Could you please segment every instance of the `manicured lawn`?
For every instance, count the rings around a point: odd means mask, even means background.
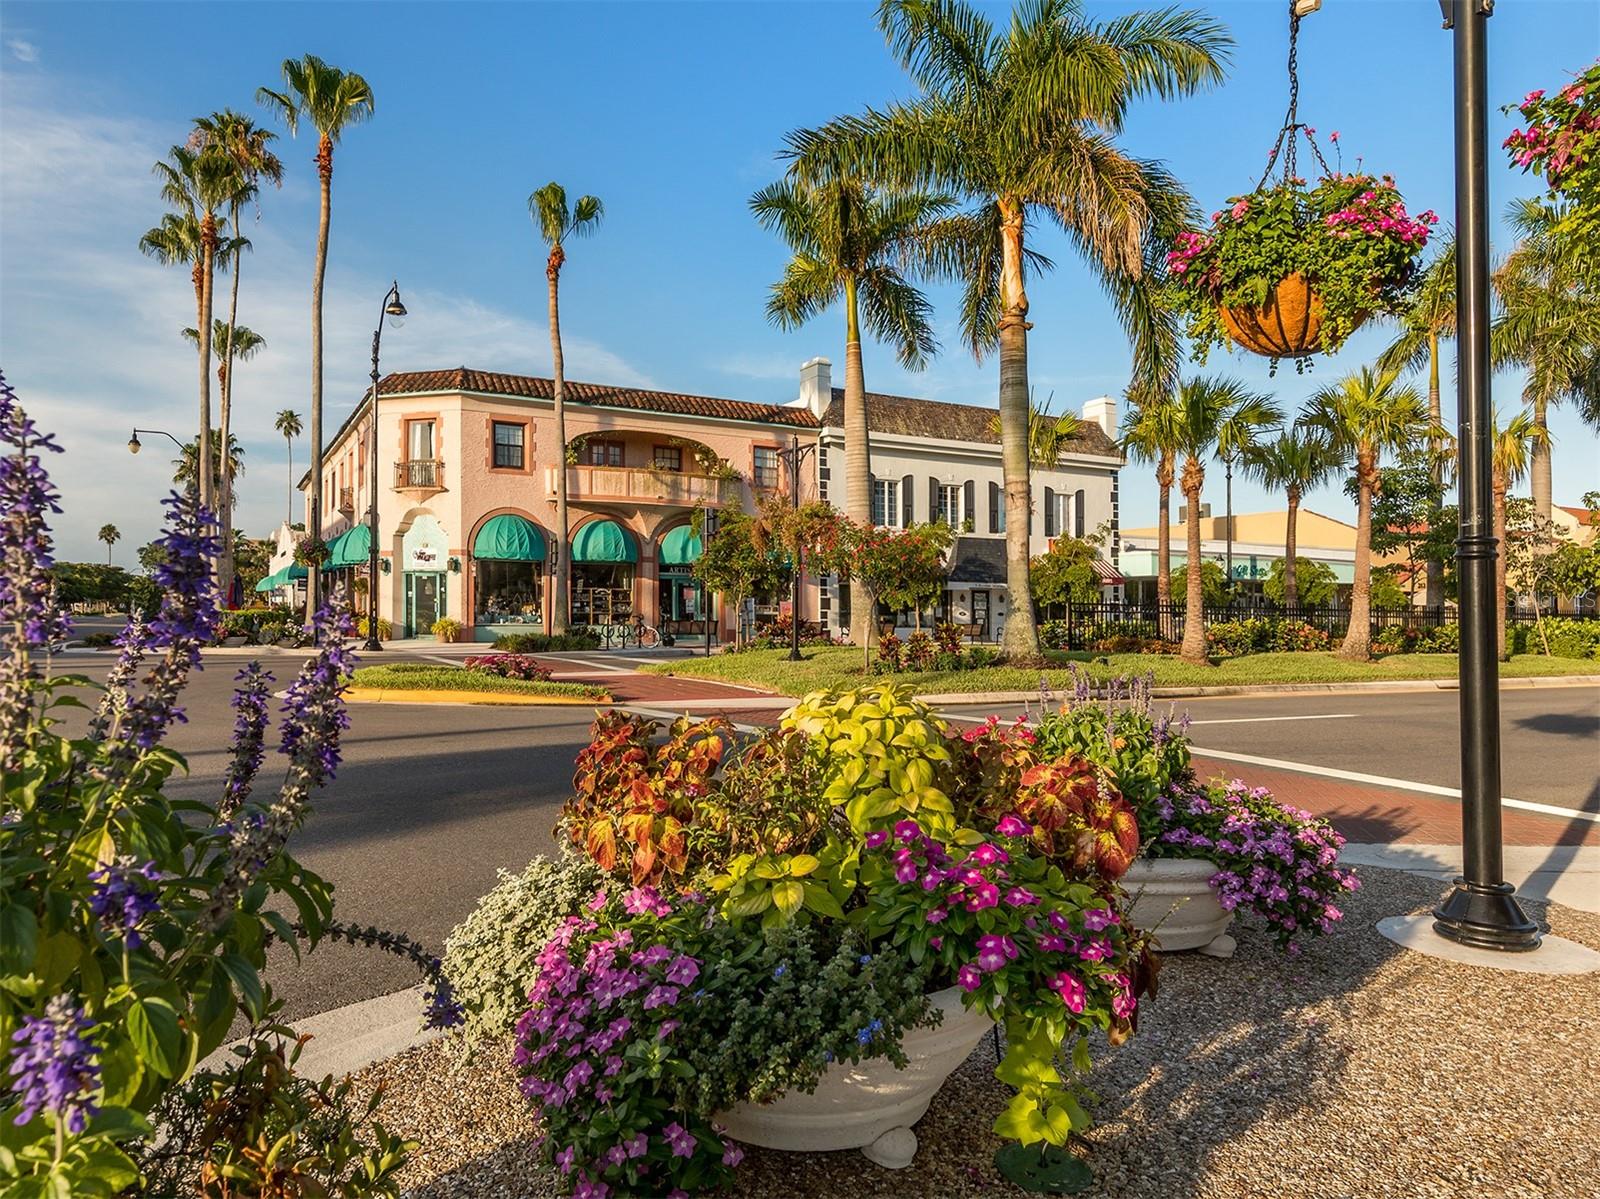
[[[398,664],[360,668],[353,675],[353,686],[376,690],[459,691],[582,699],[605,700],[610,697],[603,688],[587,684],[563,682],[544,682],[509,679],[479,671],[441,665],[436,666],[417,663]]]
[[[1075,661],[1097,679],[1153,671],[1157,687],[1336,682],[1454,678],[1458,668],[1455,654],[1395,654],[1364,664],[1349,662],[1328,653],[1270,653],[1229,659],[1212,666],[1197,666],[1170,656],[1130,654],[1101,655],[1056,653],[1049,656],[1061,665],[1042,670],[997,666],[967,671],[936,671],[872,677],[908,682],[921,694],[1037,690],[1042,677],[1057,691],[1072,684],[1065,663]],[[821,688],[848,688],[865,682],[861,650],[849,647],[805,649],[805,662],[787,662],[787,650],[766,650],[681,660],[643,667],[646,672],[713,679],[767,688],[790,696]],[[1600,675],[1600,661],[1518,655],[1500,668],[1504,677]]]

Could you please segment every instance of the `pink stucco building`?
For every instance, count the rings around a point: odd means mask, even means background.
[[[687,641],[704,635],[705,601],[689,570],[701,547],[688,525],[696,508],[754,508],[758,490],[790,491],[787,452],[794,440],[814,446],[820,422],[807,408],[568,381],[566,419],[571,461],[563,466],[555,434],[551,380],[462,368],[388,375],[380,384],[378,406],[379,610],[399,635],[426,634],[438,616],[459,620],[468,639],[489,640],[500,633],[549,629],[553,570],[570,569],[573,625],[643,621]],[[365,398],[328,443],[324,456],[322,533],[329,542],[364,521],[369,502],[370,402]],[[570,532],[561,546],[555,518],[558,470],[567,473]],[[816,472],[802,463],[801,500],[816,498]],[[815,618],[818,592],[809,579],[802,597],[802,616]],[[359,531],[343,548],[365,562],[365,537]],[[736,613],[715,611],[720,637],[730,635]],[[348,578],[365,580],[366,567],[355,565]]]

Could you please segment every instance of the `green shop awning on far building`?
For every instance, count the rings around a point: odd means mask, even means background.
[[[289,585],[295,581],[305,579],[308,574],[307,568],[297,564],[292,564],[264,578],[256,584],[254,590],[258,592],[266,592]]]
[[[482,526],[474,539],[472,554],[475,559],[511,561],[543,562],[546,557],[546,543],[543,533],[533,522],[521,516],[507,513],[494,516]]]
[[[344,569],[355,566],[366,566],[370,564],[371,542],[370,529],[364,524],[354,526],[329,542],[326,570]]]
[[[701,539],[689,525],[681,525],[669,531],[660,541],[659,554],[659,563],[664,566],[684,566],[692,564],[701,556],[702,548]]]
[[[573,537],[572,548],[572,561],[579,563],[638,563],[638,549],[632,537],[613,520],[597,520],[581,527]]]

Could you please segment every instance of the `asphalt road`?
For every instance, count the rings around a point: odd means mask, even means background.
[[[338,779],[314,800],[314,813],[290,846],[303,863],[334,883],[339,918],[407,932],[437,953],[449,931],[494,884],[497,868],[520,869],[533,855],[555,848],[551,831],[569,789],[574,756],[586,740],[591,713],[584,707],[466,707],[354,704]],[[1429,690],[1414,693],[1371,695],[1314,694],[1183,700],[1196,721],[1191,734],[1196,746],[1452,786],[1458,785],[1455,694]],[[1505,795],[1559,806],[1600,808],[1600,687],[1505,691]],[[408,964],[368,949],[329,944],[297,966],[287,954],[273,965],[274,986],[291,1019],[409,986],[417,980]],[[189,722],[176,728],[170,744],[189,759],[190,774],[172,784],[175,796],[216,798],[232,723],[230,681],[245,658],[210,656],[184,698]],[[72,655],[60,667],[102,677],[111,655]],[[267,662],[281,685],[293,676],[299,659],[278,655]],[[988,709],[950,708],[951,715],[983,715]]]

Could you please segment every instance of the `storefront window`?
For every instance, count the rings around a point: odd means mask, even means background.
[[[605,624],[628,623],[633,620],[633,588],[635,573],[635,564],[624,562],[601,562],[597,563],[575,563],[572,569],[572,621],[577,624]]]
[[[475,623],[480,624],[543,624],[543,563],[524,561],[480,560],[474,560]]]

